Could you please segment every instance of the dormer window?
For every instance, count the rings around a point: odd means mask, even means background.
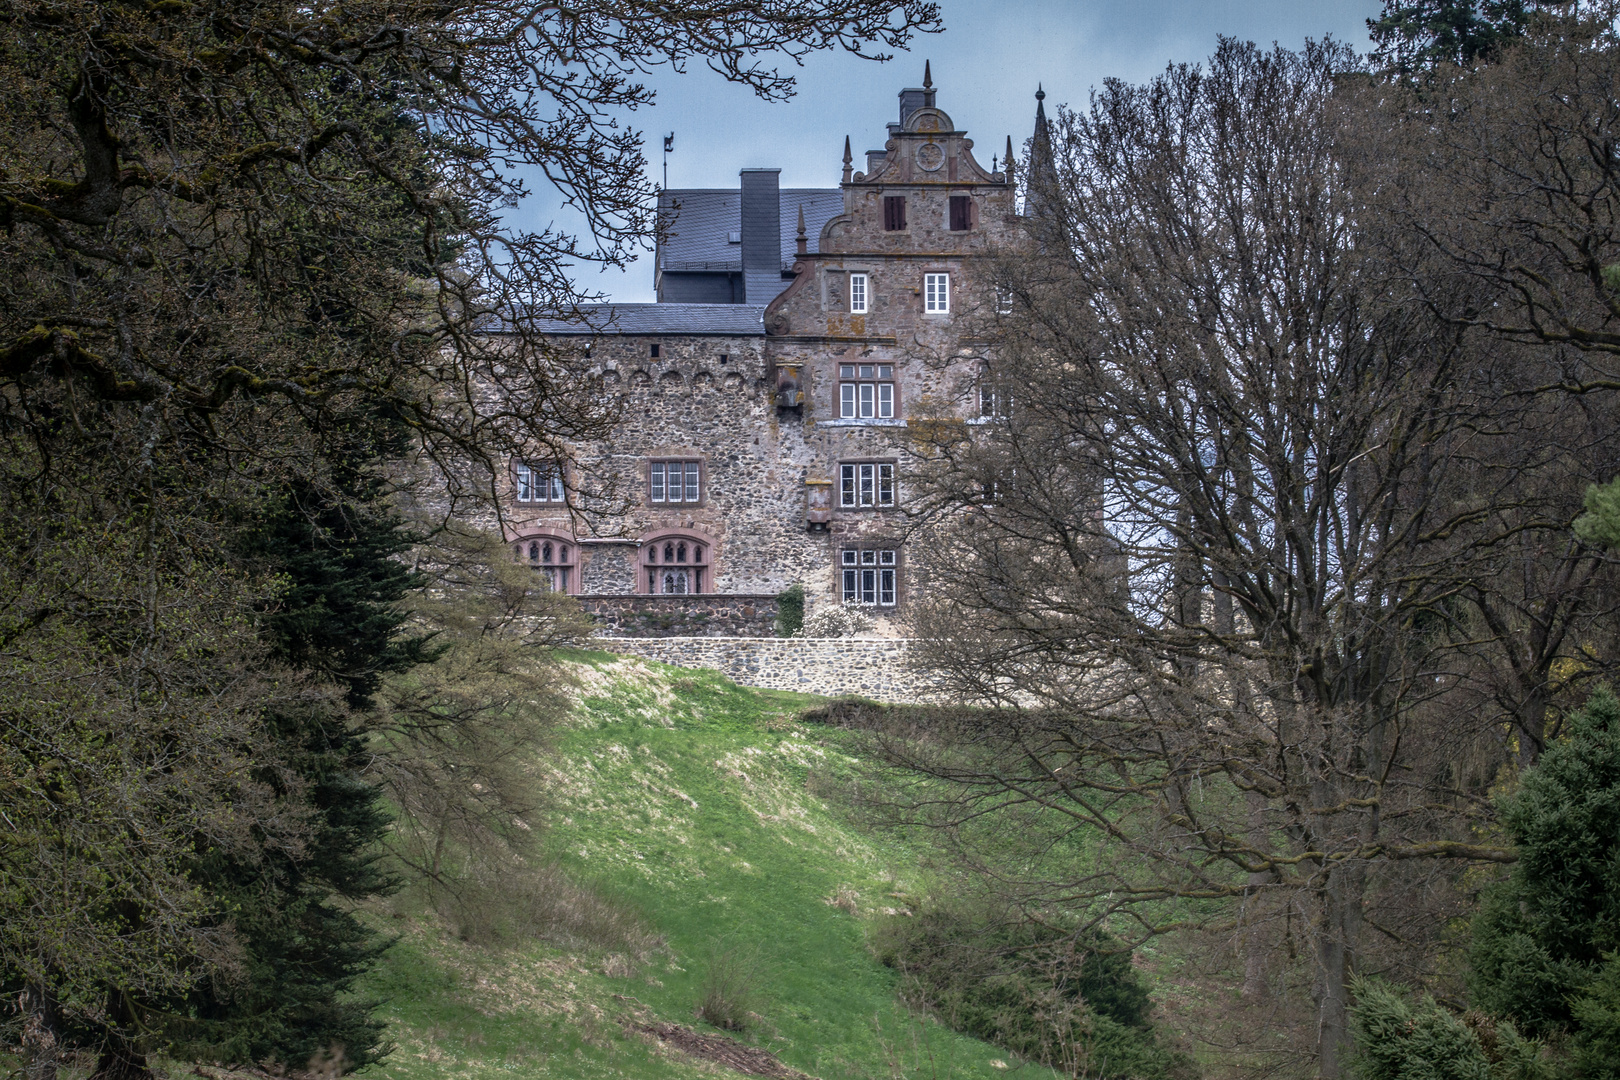
[[[851,314],[867,314],[869,305],[869,276],[865,273],[851,273],[849,277],[849,309]]]
[[[885,231],[903,231],[907,228],[906,217],[906,196],[884,196],[883,201],[883,227]]]

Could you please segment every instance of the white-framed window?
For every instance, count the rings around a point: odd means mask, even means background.
[[[521,503],[561,503],[565,501],[564,477],[561,466],[557,463],[541,463],[519,462],[514,466],[514,478],[517,501]]]
[[[648,466],[648,480],[649,502],[656,504],[683,503],[697,503],[701,501],[702,491],[702,470],[700,461],[682,460],[652,460]]]
[[[1005,378],[997,378],[987,369],[981,372],[977,386],[980,418],[1006,419],[1010,414],[1013,401],[1013,395],[1010,383]]]
[[[841,508],[893,508],[897,503],[896,466],[893,462],[845,462],[840,464],[839,504]]]
[[[925,313],[949,313],[949,273],[930,273],[925,275],[924,288]]]
[[[1014,294],[1012,289],[1007,287],[997,287],[996,292],[996,310],[998,314],[1005,315],[1013,314],[1014,306]]]
[[[864,314],[868,312],[869,306],[869,276],[865,273],[850,273],[849,278],[849,309],[851,314]]]
[[[839,364],[840,419],[885,419],[895,417],[895,388],[893,380],[893,366],[888,364]]]
[[[841,597],[844,602],[884,607],[896,606],[897,588],[897,552],[892,549],[860,548],[844,548],[840,553]]]

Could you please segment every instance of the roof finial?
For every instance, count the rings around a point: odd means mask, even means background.
[[[932,88],[931,72],[931,62],[925,59],[925,73],[923,83],[924,90]]]
[[[1045,96],[1043,86],[1038,82],[1038,88],[1035,96],[1038,102],[1044,101]]]
[[[806,226],[803,203],[801,202],[798,207],[796,246],[796,253],[800,255],[807,254],[807,243]]]
[[[846,135],[843,159],[843,167],[842,182],[847,184],[851,182],[852,167],[852,158],[850,138]]]

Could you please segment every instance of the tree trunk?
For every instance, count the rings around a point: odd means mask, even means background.
[[[30,982],[20,995],[18,1006],[22,1019],[21,1047],[23,1062],[22,1073],[24,1080],[55,1080],[61,1048],[59,1021],[54,1000],[47,989]]]
[[[1267,872],[1256,872],[1248,874],[1242,914],[1242,942],[1244,969],[1241,996],[1245,1001],[1256,1001],[1265,997],[1269,989],[1266,973],[1266,945],[1262,928],[1261,890],[1272,878]],[[1263,795],[1251,792],[1246,795],[1248,806],[1248,845],[1257,851],[1267,850],[1268,842],[1265,820],[1266,801]]]
[[[1349,1046],[1349,981],[1354,972],[1354,950],[1359,935],[1361,897],[1364,874],[1358,867],[1339,867],[1325,871],[1326,881],[1318,896],[1319,909],[1316,930],[1316,953],[1318,964],[1318,1034],[1317,1045],[1320,1075],[1326,1080],[1336,1080],[1344,1074],[1344,1058]]]
[[[108,997],[108,1012],[109,1022],[105,1030],[100,1055],[90,1080],[156,1080],[144,1055],[137,1047],[130,1035],[137,1029],[135,1011],[127,995],[118,990],[112,990]]]

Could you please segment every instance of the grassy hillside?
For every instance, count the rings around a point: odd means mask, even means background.
[[[854,764],[841,750],[841,733],[796,722],[811,697],[739,688],[719,676],[597,655],[581,660],[583,691],[576,724],[561,734],[551,762],[556,803],[545,841],[567,871],[632,908],[657,937],[642,948],[608,949],[532,942],[505,949],[483,949],[456,939],[440,920],[404,908],[392,921],[402,936],[369,987],[384,998],[398,1050],[372,1073],[402,1080],[525,1076],[658,1078],[716,1074],[716,1067],[664,1046],[641,1029],[668,1021],[721,1035],[695,1018],[698,1004],[717,980],[751,1017],[741,1040],[769,1049],[787,1065],[822,1079],[993,1077],[1010,1065],[1006,1053],[907,1014],[894,1000],[892,974],[874,961],[864,942],[867,922],[900,909],[925,886],[918,853],[853,829],[813,794],[816,776],[835,776]]]

